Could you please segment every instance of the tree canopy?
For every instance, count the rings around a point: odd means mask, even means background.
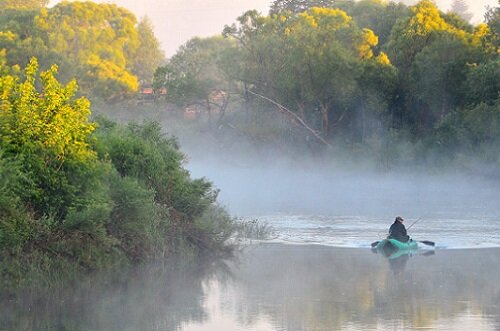
[[[106,99],[113,99],[137,91],[140,81],[151,82],[154,70],[164,60],[159,43],[153,33],[150,21],[146,18],[139,22],[130,11],[112,4],[100,4],[89,2],[62,2],[51,8],[42,8],[36,11],[9,10],[0,16],[0,47],[7,49],[7,58],[8,64],[26,65],[32,56],[37,57],[42,68],[47,68],[56,62],[61,70],[61,81],[69,81],[74,77],[78,77],[81,92],[92,97],[96,96]]]

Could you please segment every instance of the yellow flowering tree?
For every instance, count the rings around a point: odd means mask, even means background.
[[[85,185],[82,178],[78,179],[78,170],[92,165],[97,158],[90,147],[90,136],[96,126],[89,121],[90,103],[86,98],[75,98],[77,87],[75,80],[63,86],[55,77],[57,66],[38,74],[38,62],[34,57],[25,69],[23,78],[12,69],[2,65],[0,80],[0,144],[5,157],[14,157],[21,160],[24,171],[30,176],[32,186],[27,195],[31,205],[42,214],[52,213],[63,214],[74,200],[75,196]],[[83,181],[70,189],[73,180]],[[42,86],[39,92],[37,86]]]

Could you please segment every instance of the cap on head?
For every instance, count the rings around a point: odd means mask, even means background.
[[[405,220],[401,217],[399,216],[397,216],[395,220],[395,221],[402,222]]]

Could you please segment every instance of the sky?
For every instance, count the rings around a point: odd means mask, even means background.
[[[205,37],[216,35],[221,33],[225,25],[229,25],[236,22],[236,18],[248,10],[255,9],[266,15],[273,0],[94,0],[98,2],[113,3],[131,10],[139,19],[145,16],[149,17],[153,24],[155,33],[167,57],[174,55],[177,49],[194,36]],[[497,6],[497,0],[466,0],[470,11],[474,14],[473,23],[481,22],[487,5],[493,7]],[[451,6],[452,0],[437,0],[438,5],[443,11],[447,11]],[[51,0],[50,5],[56,4],[60,0]]]

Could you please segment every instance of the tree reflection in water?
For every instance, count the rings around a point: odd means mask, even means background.
[[[55,289],[32,289],[23,293],[19,293],[14,297],[0,299],[0,330],[69,330],[73,331],[86,330],[132,330],[177,330],[181,323],[192,321],[201,323],[208,317],[203,308],[203,281],[214,277],[223,283],[229,274],[227,268],[221,261],[208,266],[179,268],[171,268],[160,265],[143,267],[123,273],[112,272],[95,275],[75,281],[73,285]]]

